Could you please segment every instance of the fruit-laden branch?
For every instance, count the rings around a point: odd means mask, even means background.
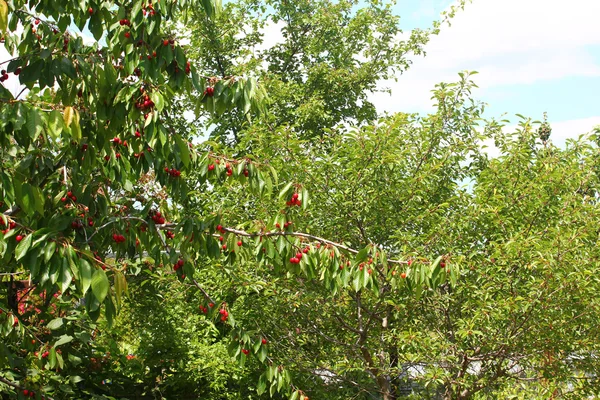
[[[276,231],[266,232],[251,233],[235,229],[223,227],[222,230],[239,236],[248,237],[262,237],[285,236],[290,236],[303,238],[319,242],[339,248],[355,255],[359,253],[359,250],[354,249],[343,244],[335,242],[310,234],[299,232]],[[387,260],[388,263],[393,264],[408,264],[408,261],[396,260]]]
[[[13,382],[8,380],[5,378],[0,376],[0,382],[1,382],[20,391],[22,391],[23,395],[26,396],[30,395],[30,393],[36,393],[30,391],[23,387]],[[53,398],[52,397],[44,396],[45,399],[49,400],[53,400]]]
[[[232,233],[238,236],[255,238],[256,237],[266,237],[289,236],[303,238],[335,247],[356,255],[359,251],[343,244],[335,242],[313,235],[301,232],[278,231],[260,232],[252,233],[237,229],[222,227],[222,232],[227,232]],[[116,218],[100,227],[88,238],[88,242],[94,237],[96,233],[107,226],[116,222],[120,219],[136,220],[146,224],[148,224],[147,220],[137,217],[123,217],[121,218]],[[172,230],[179,224],[171,223],[167,223],[165,224],[156,224],[155,227],[159,230]],[[408,261],[387,259],[388,264],[408,264]]]

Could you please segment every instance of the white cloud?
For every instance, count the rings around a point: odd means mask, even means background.
[[[577,139],[579,136],[591,133],[595,126],[600,126],[600,116],[595,116],[593,117],[555,122],[549,121],[552,130],[550,139],[554,145],[564,148],[566,144],[566,139]],[[501,154],[499,150],[494,144],[494,140],[487,140],[483,142],[484,151],[491,157],[497,157]],[[505,133],[514,133],[517,129],[517,125],[507,125],[501,130]]]
[[[567,121],[551,122],[550,123],[552,129],[551,138],[554,144],[560,146],[564,145],[565,141],[570,138],[576,138],[583,134],[590,133],[595,126],[600,126],[600,116],[591,117]]]
[[[263,42],[257,46],[256,51],[263,51],[272,47],[285,41],[282,30],[286,26],[285,22],[281,21],[274,23],[270,20],[261,31],[263,35]]]
[[[412,67],[394,83],[382,82],[382,86],[392,87],[393,95],[391,102],[389,95],[375,94],[372,98],[379,109],[390,111],[418,111],[427,110],[431,108],[430,92],[439,81],[455,81],[460,70],[476,70],[480,72],[475,81],[482,89],[509,84],[527,84],[572,76],[600,77],[600,65],[590,54],[588,46],[600,44],[600,25],[596,20],[600,12],[600,0],[573,0],[566,2],[559,0],[475,0],[462,11],[458,12],[450,27],[444,27],[438,36],[434,36],[426,47],[427,57],[415,59]]]

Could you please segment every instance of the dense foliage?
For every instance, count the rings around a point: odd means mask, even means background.
[[[598,273],[600,268],[598,191],[600,175],[598,135],[586,136],[558,148],[551,143],[551,125],[524,118],[510,134],[501,122],[483,120],[484,105],[472,99],[472,74],[462,72],[457,83],[438,85],[433,92],[436,110],[432,115],[379,115],[367,98],[377,82],[409,67],[408,54],[421,54],[432,31],[414,30],[403,42],[390,6],[381,2],[246,0],[221,5],[219,1],[96,2],[0,0],[0,29],[5,48],[16,57],[2,65],[9,80],[17,79],[27,90],[13,94],[0,84],[0,260],[2,281],[0,303],[0,392],[7,398],[168,398],[237,399],[262,398],[316,399],[481,398],[578,398],[599,395]],[[283,32],[282,42],[265,49],[263,33],[274,25]],[[73,32],[89,29],[95,40],[91,46]],[[493,143],[497,155],[491,158],[485,146]]]

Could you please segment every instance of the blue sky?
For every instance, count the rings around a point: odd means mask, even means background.
[[[480,73],[473,78],[481,88],[474,92],[475,97],[488,103],[487,117],[499,117],[506,113],[504,117],[516,122],[516,112],[539,120],[546,110],[553,127],[553,138],[558,141],[587,132],[600,123],[600,24],[596,21],[600,13],[600,0],[571,0],[567,2],[559,0],[474,0],[452,20],[452,27],[444,27],[439,35],[433,38],[426,48],[427,57],[414,58],[414,65],[395,82],[381,83],[392,88],[392,97],[386,94],[377,94],[371,97],[378,107],[387,111],[426,112],[431,110],[430,91],[437,82],[456,80],[460,70],[474,70]],[[406,32],[415,27],[425,28],[454,2],[450,0],[399,0],[395,10],[402,18],[402,27]]]

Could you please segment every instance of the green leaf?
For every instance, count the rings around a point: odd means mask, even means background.
[[[285,198],[287,193],[289,192],[293,184],[293,182],[290,182],[280,191],[279,196],[279,200],[281,200]]]
[[[72,280],[72,273],[68,262],[63,262],[62,269],[59,281],[58,280],[59,287],[62,292],[65,292],[68,288]]]
[[[76,79],[77,77],[77,73],[75,68],[71,60],[64,56],[59,59],[59,61],[55,60],[55,62],[59,62],[59,68],[62,73],[66,75],[70,78],[72,79]]]
[[[91,17],[88,26],[94,37],[97,41],[100,40],[103,34],[104,30],[102,25],[102,21],[99,14],[98,13],[94,13]]]
[[[442,256],[438,256],[431,265],[430,268],[430,270],[428,272],[428,277],[431,278],[433,277],[434,273],[438,267],[442,259]]]
[[[55,241],[51,241],[46,244],[46,245],[44,249],[44,261],[47,262],[52,258],[56,249],[56,243]]]
[[[29,133],[30,138],[33,140],[38,137],[42,130],[43,126],[43,122],[41,116],[36,108],[31,108],[28,112],[25,124]]]
[[[176,135],[175,138],[176,141],[178,146],[180,156],[182,161],[186,167],[189,167],[190,161],[190,150],[188,145],[186,141],[185,141],[178,135]]]
[[[264,362],[268,354],[268,351],[267,346],[262,345],[257,355],[258,359],[262,362]]]
[[[48,125],[49,131],[51,135],[55,138],[59,137],[63,129],[64,125],[64,120],[59,110],[54,110],[49,114]]]
[[[32,234],[29,234],[22,239],[16,247],[15,250],[15,257],[17,261],[23,258],[27,253],[27,252],[31,246],[32,242]]]
[[[155,106],[155,107],[159,112],[163,110],[165,105],[165,102],[163,96],[158,92],[151,92],[150,97]]]
[[[73,337],[68,335],[62,335],[57,341],[54,345],[55,348],[67,343],[71,342],[73,339]]]
[[[47,328],[52,330],[56,330],[63,326],[63,319],[61,318],[57,318],[52,320],[47,324]]]
[[[71,135],[74,140],[78,142],[81,140],[82,136],[82,132],[80,124],[80,117],[79,113],[75,108],[73,118],[71,125]]]
[[[45,63],[40,59],[25,67],[24,67],[19,77],[21,84],[26,84],[38,81],[39,79]]]
[[[91,285],[93,268],[88,261],[82,258],[80,261],[79,278],[81,283],[82,289],[82,293],[86,293],[90,286]]]
[[[257,386],[257,393],[258,395],[262,395],[266,390],[266,383],[267,385],[265,374],[262,374],[259,379]]]
[[[105,273],[102,269],[97,269],[94,273],[91,281],[91,285],[92,291],[99,303],[103,302],[107,295],[110,287],[109,281]]]

